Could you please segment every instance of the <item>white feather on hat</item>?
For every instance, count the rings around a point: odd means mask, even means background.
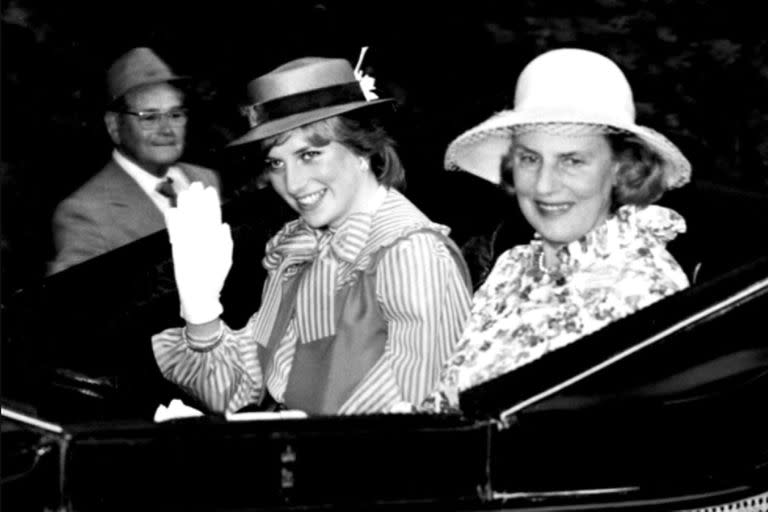
[[[248,85],[249,104],[243,109],[248,117],[250,128],[245,134],[231,142],[230,147],[260,140],[324,119],[362,108],[394,101],[390,98],[380,99],[370,90],[374,87],[373,80],[353,68],[347,60],[335,58],[305,57],[284,64],[266,74],[252,80]]]

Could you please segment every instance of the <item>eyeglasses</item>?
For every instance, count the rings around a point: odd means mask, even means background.
[[[170,124],[175,127],[183,126],[187,123],[188,117],[187,109],[183,108],[175,108],[164,112],[158,111],[121,111],[121,113],[131,115],[137,117],[140,125],[142,129],[155,129],[159,127],[164,119],[167,119]]]

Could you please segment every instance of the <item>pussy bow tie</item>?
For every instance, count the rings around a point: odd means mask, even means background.
[[[283,291],[284,284],[305,266],[304,264],[312,261],[326,250],[336,258],[353,262],[358,255],[370,230],[372,215],[365,213],[355,213],[336,231],[312,229],[299,219],[287,225],[267,243],[263,265],[270,275],[269,283],[254,326],[256,339],[262,346],[266,344],[272,331],[281,301],[285,299]],[[334,286],[328,282],[329,289],[321,291],[319,301],[333,301]],[[319,308],[332,317],[333,307]],[[353,243],[352,239],[357,239],[359,243]],[[333,325],[330,321],[323,324]]]
[[[362,244],[356,244],[350,241],[354,239],[360,240],[367,237],[372,217],[369,213],[355,213],[350,216],[337,231],[313,229],[300,220],[295,221],[287,226],[267,243],[263,264],[268,273],[280,267],[284,270],[314,259],[326,248],[337,258],[352,263],[357,256]]]

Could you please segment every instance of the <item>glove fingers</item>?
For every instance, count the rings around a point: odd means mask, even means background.
[[[177,196],[177,204],[176,208],[181,209],[187,208],[190,203],[194,204],[194,202],[198,201],[205,189],[204,185],[201,182],[197,181],[190,184],[188,188],[179,192]]]
[[[182,243],[189,238],[193,238],[206,240],[209,236],[216,236],[212,233],[221,226],[221,209],[220,200],[217,190],[212,187],[205,187],[199,182],[194,182],[187,189],[180,192],[177,198],[177,206],[165,212],[166,223],[172,243]]]
[[[205,219],[214,226],[220,225],[222,221],[220,200],[218,193],[214,187],[208,187],[203,191],[201,201],[202,205],[201,212]]]
[[[220,199],[217,190],[212,187],[205,187],[199,182],[194,182],[188,188],[178,194],[176,207],[166,213],[166,222],[172,246],[175,276],[181,303],[182,317],[193,323],[203,323],[221,314],[220,293],[232,263],[233,244],[230,227],[222,222]]]

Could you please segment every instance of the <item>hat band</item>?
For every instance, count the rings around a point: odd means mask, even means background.
[[[286,96],[259,104],[248,105],[246,111],[251,129],[266,122],[327,107],[366,100],[360,87],[359,82],[355,81]]]

